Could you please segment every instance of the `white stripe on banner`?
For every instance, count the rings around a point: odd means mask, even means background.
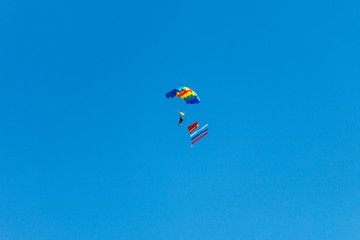
[[[205,126],[195,132],[190,135],[191,138],[196,134],[202,130],[209,125],[207,123]]]
[[[207,128],[203,130],[193,137],[191,138],[191,142],[192,141],[200,135],[205,132],[208,132],[209,128]]]

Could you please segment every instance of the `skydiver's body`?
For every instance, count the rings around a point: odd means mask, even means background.
[[[180,118],[178,125],[179,126],[181,127],[182,125],[182,123],[184,119],[181,115]]]

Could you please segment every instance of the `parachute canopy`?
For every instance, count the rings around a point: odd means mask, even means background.
[[[172,98],[176,96],[180,97],[180,98],[184,99],[187,104],[196,104],[200,103],[200,99],[196,93],[194,91],[187,87],[180,87],[175,89],[174,89],[166,94],[167,99],[168,98]]]
[[[185,114],[183,112],[179,112],[180,115],[184,116]]]

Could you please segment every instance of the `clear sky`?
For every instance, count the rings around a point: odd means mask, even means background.
[[[360,239],[360,1],[354,1],[142,1],[36,1],[2,0],[0,7],[0,238],[10,240],[149,239],[160,240],[201,239],[208,240],[269,239],[343,239]],[[180,99],[165,99],[166,92],[180,86],[187,86],[196,91],[201,99],[200,105],[188,106]],[[196,121],[210,126],[209,134],[191,148],[187,126]],[[184,127],[177,127],[178,111],[186,112]]]

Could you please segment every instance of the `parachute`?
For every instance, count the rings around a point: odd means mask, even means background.
[[[167,99],[168,98],[173,98],[177,96],[177,97],[181,98],[188,104],[196,104],[200,103],[200,99],[199,97],[194,91],[187,87],[180,87],[174,89],[166,94]],[[201,139],[208,134],[209,129],[208,124],[205,125],[199,129],[198,130],[199,124],[200,123],[196,122],[189,126],[188,125],[189,134],[190,132],[191,147],[193,147],[193,144],[200,140]],[[180,119],[178,125],[179,126],[181,126],[182,122],[183,122],[185,114],[184,112],[179,112]]]
[[[200,103],[200,99],[196,93],[194,91],[187,87],[180,87],[175,89],[174,89],[166,94],[167,99],[168,98],[172,98],[176,96],[180,97],[180,98],[184,99],[187,104],[196,104]]]

